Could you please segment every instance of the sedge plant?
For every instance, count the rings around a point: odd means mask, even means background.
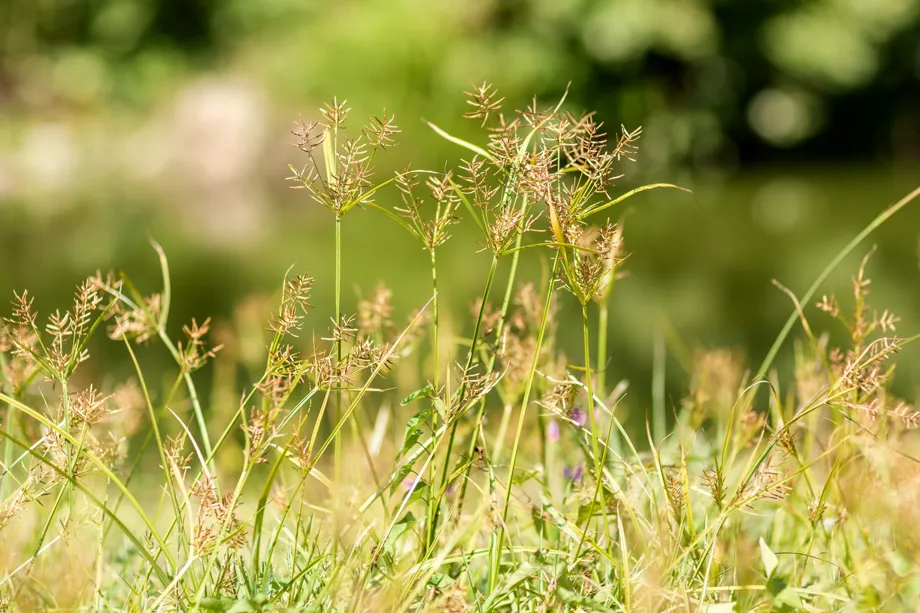
[[[622,130],[609,139],[592,115],[573,115],[561,102],[541,111],[537,104],[505,116],[496,90],[486,83],[470,92],[471,116],[485,128],[482,146],[436,129],[466,156],[448,172],[406,171],[372,182],[374,153],[388,148],[397,129],[387,115],[352,140],[345,133],[345,103],[330,103],[316,122],[298,121],[295,143],[309,162],[291,178],[333,213],[328,225],[336,237],[334,306],[314,307],[312,275],[287,272],[273,301],[239,311],[241,325],[195,320],[172,326],[170,269],[163,250],[153,245],[163,278],[157,292],[143,291],[125,274],[95,274],[79,285],[68,308],[43,313],[27,290],[14,292],[0,332],[0,611],[589,611],[906,611],[920,607],[917,406],[892,390],[899,352],[916,339],[893,312],[874,306],[869,279],[876,269],[869,250],[856,266],[849,295],[834,295],[821,284],[877,228],[920,197],[920,188],[874,218],[801,296],[777,282],[794,312],[757,371],[740,351],[698,348],[687,361],[689,383],[671,421],[623,419],[626,384],[607,364],[608,347],[609,297],[627,265],[623,222],[608,219],[620,202],[663,183],[614,194],[621,164],[637,156],[639,130]],[[390,290],[379,286],[347,314],[342,297],[342,219],[357,207],[385,213],[419,241],[431,297],[406,316],[395,313]],[[439,270],[439,251],[455,223],[475,224],[491,257],[483,293],[461,339],[441,330],[452,278]],[[104,335],[132,370],[126,381],[93,368]],[[220,393],[199,393],[212,367],[256,373],[245,384],[213,379]],[[246,329],[263,349],[256,367],[240,350]],[[537,279],[524,274],[524,257],[542,265]],[[507,264],[509,275],[501,289],[497,269]],[[369,428],[362,419],[392,414]],[[779,355],[788,358],[789,369],[773,366]],[[569,360],[564,347],[575,345],[579,357]]]

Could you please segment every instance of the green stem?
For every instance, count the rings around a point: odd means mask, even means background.
[[[341,315],[341,223],[342,219],[340,215],[336,215],[335,226],[335,325],[338,325]],[[341,361],[342,353],[342,347],[341,338],[336,341],[337,360]]]
[[[499,526],[499,535],[490,559],[489,592],[493,591],[499,579],[500,561],[504,538],[506,521],[510,502],[511,486],[518,457],[519,448],[528,405],[541,351],[543,345],[554,288],[554,282],[559,260],[558,251],[553,264],[552,272],[548,280],[540,327],[537,337],[536,347],[524,389],[518,421],[512,450],[502,511],[502,520]]]
[[[434,387],[437,394],[440,387],[440,368],[439,364],[440,358],[439,327],[439,301],[437,285],[436,252],[434,248],[430,249],[433,297],[433,346],[434,368]]]
[[[599,305],[598,326],[597,371],[596,394],[606,404],[607,392],[606,380],[607,366],[607,356],[609,313],[608,301],[609,293],[609,288]],[[622,449],[619,432],[614,429],[608,441],[608,445],[613,448],[616,455],[622,455]],[[613,280],[609,286],[612,288]]]
[[[341,215],[336,213],[335,229],[335,326],[340,325],[341,313]],[[337,436],[334,442],[334,481],[340,484],[342,457],[341,437]],[[341,410],[341,390],[335,394],[332,416],[333,423],[337,423]],[[342,341],[340,337],[336,342],[336,354],[337,364],[342,362]]]
[[[590,359],[590,345],[587,306],[583,302],[582,307],[582,321],[585,367],[585,378],[587,397],[585,408],[590,427],[592,454],[594,458],[595,469],[596,487],[591,506],[591,512],[588,516],[576,554],[575,559],[580,555],[588,530],[588,523],[593,515],[593,510],[599,500],[602,511],[605,536],[609,534],[609,526],[606,509],[606,503],[602,485],[604,464],[606,457],[606,444],[604,458],[602,459],[598,443],[599,439],[594,411],[595,402],[592,387],[592,373]]]
[[[597,371],[597,381],[596,386],[597,395],[602,399],[606,399],[607,346],[608,324],[608,305],[605,299],[599,304],[598,324]]]
[[[182,517],[181,506],[176,493],[175,481],[170,470],[170,463],[166,455],[165,444],[158,422],[158,416],[153,406],[152,401],[146,381],[136,356],[128,339],[123,337],[123,341],[128,352],[140,385],[150,420],[150,427],[155,439],[164,479],[164,491],[168,493],[171,502],[177,519]],[[182,534],[181,530],[177,533]]]
[[[513,406],[512,401],[504,402],[501,423],[500,421],[498,432],[496,436],[492,454],[491,455],[492,464],[496,466],[500,464],[502,454],[504,450],[504,445]]]
[[[178,349],[166,333],[166,324],[168,320],[171,302],[171,278],[167,259],[164,251],[160,245],[155,242],[150,241],[159,258],[163,284],[161,311],[157,317],[147,308],[143,307],[147,316],[156,327],[160,339],[173,357],[183,374],[183,378],[189,393],[194,415],[202,437],[201,446],[207,456],[211,455],[213,450],[211,445],[206,423],[198,394],[190,373],[185,367]],[[208,467],[214,473],[214,466],[212,462]],[[138,305],[144,305],[144,300],[138,300]]]
[[[56,498],[50,510],[49,514],[39,535],[32,554],[29,559],[33,560],[38,556],[41,551],[48,534],[56,516],[58,510],[68,490],[70,491],[69,482],[61,485]],[[68,467],[67,472],[72,479],[72,472]]]
[[[210,457],[213,453],[213,449],[211,444],[206,422],[203,413],[199,397],[198,396],[196,387],[189,372],[185,372],[183,376],[189,395],[192,405],[197,424],[201,433],[201,437],[202,449],[206,457]],[[213,462],[209,466],[210,470],[214,471],[215,469]]]
[[[496,337],[498,344],[502,341],[508,311],[512,297],[523,237],[523,232],[519,231],[516,236],[511,265],[496,332]],[[486,404],[486,399],[482,397],[475,421],[473,435],[471,436],[466,458],[472,458],[476,451],[477,442],[480,436]],[[458,499],[457,516],[461,514],[472,465],[472,462],[466,464],[461,480],[460,493]],[[492,376],[497,358],[497,351],[493,351],[489,359],[486,372],[487,377]],[[528,202],[526,196],[521,203],[521,211],[525,212]]]
[[[615,261],[612,269],[608,272],[609,278],[598,301],[599,306],[598,325],[598,352],[597,395],[606,404],[608,392],[606,382],[606,376],[608,365],[607,355],[609,320],[609,299],[617,280],[618,265]],[[608,446],[613,448],[616,455],[622,455],[622,444],[619,431],[614,428],[608,441]],[[610,408],[612,413],[614,408]]]
[[[474,329],[467,361],[464,371],[464,375],[468,372],[474,359],[482,323],[497,268],[498,255],[493,255],[480,308]],[[453,421],[448,440],[448,444],[444,459],[439,490],[441,497],[448,487],[450,459],[461,415],[447,417]],[[440,506],[438,501],[433,520],[429,526],[426,544],[428,549],[432,545],[436,530]],[[457,393],[458,400],[462,400],[466,390],[466,379],[465,375]]]
[[[436,253],[434,248],[430,248],[433,298],[433,331],[434,383],[435,396],[440,394],[440,365],[439,318],[436,263]],[[433,488],[429,486],[427,517],[429,530],[426,535],[426,547],[420,552],[421,560],[426,555],[426,551],[433,541],[434,535],[433,527],[437,518],[437,509],[439,498],[434,495]],[[437,474],[436,459],[432,456],[429,468],[429,482],[432,487]],[[431,427],[433,434],[437,429],[437,411],[432,411],[431,418]],[[449,462],[449,458],[445,458],[445,468]],[[432,455],[436,452],[433,448]]]
[[[500,343],[502,338],[513,291],[514,280],[516,276],[519,255],[520,251],[516,250],[513,255],[510,271],[496,332],[497,343]],[[468,458],[473,457],[479,439],[485,413],[486,399],[482,398],[480,402],[475,421],[473,433],[471,437],[467,453]],[[460,494],[458,500],[458,515],[462,511],[463,501],[465,497],[469,474],[472,464],[468,463],[461,478]],[[497,352],[492,352],[487,366],[486,375],[489,376],[493,373],[497,357]],[[522,236],[518,235],[518,244]]]
[[[590,426],[592,438],[592,451],[595,456],[595,468],[598,469],[599,456],[597,444],[598,439],[596,431],[596,426],[594,412],[594,398],[592,388],[592,382],[593,378],[590,357],[589,325],[586,305],[582,303],[582,317],[583,339],[585,367],[585,379],[587,395],[585,408]]]

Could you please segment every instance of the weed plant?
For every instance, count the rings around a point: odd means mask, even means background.
[[[669,415],[659,390],[647,420],[624,427],[616,408],[628,385],[607,371],[608,300],[628,262],[618,205],[643,190],[676,186],[656,183],[617,195],[614,182],[637,153],[641,131],[623,129],[609,138],[591,114],[575,116],[560,103],[506,114],[495,89],[486,83],[469,93],[469,118],[482,124],[481,145],[432,129],[459,147],[460,160],[447,172],[409,169],[377,181],[373,161],[393,145],[399,130],[387,114],[351,132],[347,104],[335,101],[293,131],[301,162],[292,166],[291,185],[328,210],[335,235],[335,304],[333,313],[313,314],[310,274],[287,274],[267,325],[245,317],[235,331],[219,332],[226,350],[208,340],[212,322],[189,322],[175,339],[167,333],[172,298],[167,257],[155,244],[163,274],[161,291],[147,296],[123,274],[96,274],[77,287],[72,308],[40,316],[27,290],[16,294],[0,332],[0,611],[520,611],[920,611],[920,472],[917,435],[920,412],[888,391],[899,349],[916,338],[896,336],[897,316],[869,306],[869,255],[859,265],[849,297],[817,296],[824,280],[872,231],[918,196],[919,189],[886,210],[844,249],[803,297],[785,289],[795,309],[765,360],[753,374],[738,354],[718,349],[695,354],[690,390]],[[349,214],[380,215],[404,228],[430,263],[431,298],[405,322],[395,322],[389,290],[380,286],[350,314],[342,311],[342,225]],[[443,325],[441,292],[451,281],[438,267],[438,253],[461,216],[481,232],[478,248],[492,255],[472,318],[455,332]],[[135,375],[123,384],[86,367],[93,336],[104,334],[121,345]],[[145,372],[143,354],[161,347],[170,355],[175,368],[166,378]],[[773,362],[797,323],[793,371],[782,377]],[[542,279],[522,279],[518,264],[525,256],[544,262]],[[556,312],[576,304],[582,329],[561,329]],[[835,347],[817,325],[843,326],[848,342]],[[577,358],[562,354],[562,337],[582,339]],[[200,369],[211,362],[213,389],[199,393]],[[664,359],[657,359],[656,381],[664,381]]]

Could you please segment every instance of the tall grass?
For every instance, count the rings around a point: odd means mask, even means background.
[[[293,133],[305,163],[291,166],[293,185],[330,211],[335,240],[335,303],[333,313],[313,314],[310,274],[286,274],[261,343],[265,365],[245,387],[215,375],[216,389],[201,395],[199,370],[215,360],[223,373],[248,370],[239,350],[243,332],[221,332],[226,349],[209,342],[210,321],[183,325],[180,339],[168,334],[171,296],[168,261],[155,244],[164,278],[161,292],[145,296],[124,274],[95,275],[78,286],[72,308],[41,317],[27,291],[16,293],[0,334],[0,471],[0,610],[196,611],[581,611],[916,610],[920,605],[920,470],[915,433],[920,413],[889,391],[899,349],[916,338],[896,335],[897,316],[869,307],[869,255],[854,274],[852,297],[815,299],[824,280],[872,231],[920,195],[916,190],[868,224],[801,298],[785,288],[795,310],[754,376],[736,353],[718,350],[697,353],[690,390],[669,417],[662,390],[665,345],[657,343],[654,404],[646,422],[623,425],[616,407],[627,386],[607,370],[608,299],[627,264],[623,223],[608,219],[626,199],[663,183],[616,195],[615,180],[636,154],[641,132],[624,130],[609,138],[590,114],[575,116],[558,104],[504,114],[496,90],[485,84],[469,93],[470,117],[484,127],[480,145],[431,128],[459,147],[457,167],[445,172],[409,169],[378,181],[373,166],[400,131],[387,114],[350,133],[346,103],[327,104],[316,121],[299,120]],[[388,289],[380,287],[351,314],[342,311],[342,227],[347,214],[378,215],[405,228],[429,263],[431,296],[406,322],[395,322]],[[474,318],[456,336],[441,324],[451,274],[438,268],[437,254],[461,216],[481,231],[480,246],[492,255]],[[93,337],[103,332],[122,347],[136,374],[122,385],[85,368]],[[167,379],[144,370],[143,352],[164,348],[175,366]],[[797,321],[802,328],[793,345],[794,371],[786,376],[772,366]],[[556,316],[567,292],[578,306],[582,329],[561,329]],[[848,342],[835,347],[812,321],[842,326]],[[521,257],[544,261],[544,279],[521,278]],[[581,338],[581,353],[572,361],[562,353],[558,338]]]

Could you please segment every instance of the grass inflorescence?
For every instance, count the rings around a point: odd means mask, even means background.
[[[638,153],[641,129],[608,133],[592,114],[574,115],[559,104],[506,113],[495,89],[486,83],[469,93],[469,117],[483,130],[478,145],[430,126],[461,152],[453,168],[438,172],[410,168],[379,180],[373,162],[393,146],[400,131],[386,112],[351,133],[346,102],[326,104],[315,121],[297,120],[293,134],[303,163],[291,166],[291,184],[328,209],[335,234],[335,305],[330,313],[315,313],[312,276],[287,272],[271,314],[255,333],[245,322],[235,331],[194,319],[171,337],[169,263],[157,244],[163,288],[145,295],[124,274],[96,274],[78,286],[71,308],[42,316],[27,290],[15,294],[0,334],[0,611],[53,610],[136,611],[581,611],[914,610],[920,607],[920,461],[917,453],[920,412],[889,390],[899,349],[916,338],[897,334],[898,317],[870,306],[868,254],[855,273],[851,297],[816,296],[823,280],[868,234],[919,195],[915,192],[882,213],[849,244],[801,298],[783,286],[794,312],[759,369],[753,374],[737,351],[707,350],[693,355],[691,387],[667,416],[662,388],[665,345],[656,341],[655,393],[648,419],[624,424],[616,409],[628,386],[607,369],[609,299],[628,265],[623,218],[611,219],[621,202],[648,189],[676,187],[662,182],[617,194],[615,182]],[[405,320],[395,318],[389,289],[380,285],[349,314],[342,309],[342,225],[349,212],[388,219],[406,230],[430,265],[430,298]],[[438,268],[438,253],[461,218],[480,232],[477,248],[491,256],[471,319],[455,334],[442,318],[451,276]],[[118,343],[135,374],[123,383],[86,367],[97,334]],[[169,374],[146,372],[138,349],[160,345],[173,362]],[[791,372],[785,375],[772,363],[798,321]],[[581,329],[564,329],[556,313],[575,305]],[[542,278],[523,278],[522,257],[544,262]],[[562,338],[579,339],[577,358],[562,353]],[[846,342],[834,344],[821,328],[838,325]]]

